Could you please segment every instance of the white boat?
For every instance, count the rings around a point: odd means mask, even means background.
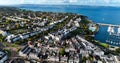
[[[114,41],[111,41],[111,45],[113,42]]]
[[[111,26],[109,26],[107,32],[110,32],[111,30]]]
[[[114,27],[111,28],[111,33],[114,33]]]
[[[109,26],[107,31],[109,32],[109,36],[110,35],[114,34],[114,27]]]
[[[118,29],[118,33],[117,33],[119,37],[120,35],[120,26]]]

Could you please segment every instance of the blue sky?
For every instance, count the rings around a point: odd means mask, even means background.
[[[120,0],[0,0],[0,5],[8,5],[21,4],[70,4],[83,5],[94,5],[99,6],[97,5],[104,6],[120,6]]]

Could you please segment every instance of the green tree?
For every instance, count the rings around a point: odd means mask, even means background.
[[[59,54],[60,55],[64,55],[65,53],[65,48],[63,46],[61,49],[60,47]]]
[[[3,37],[1,33],[0,36],[0,42],[3,42],[5,38],[4,35]]]
[[[120,47],[116,49],[115,52],[120,54]]]

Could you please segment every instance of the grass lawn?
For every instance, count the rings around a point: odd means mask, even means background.
[[[104,43],[98,42],[99,45],[103,47],[108,48],[110,46],[108,44]]]

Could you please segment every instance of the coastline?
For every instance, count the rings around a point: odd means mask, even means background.
[[[73,62],[80,63],[80,61],[85,62],[89,60],[91,62],[95,62],[98,60],[102,61],[100,62],[104,62],[103,60],[108,57],[111,56],[111,57],[116,56],[120,54],[120,48],[118,48],[111,46],[105,43],[103,43],[100,41],[96,41],[94,37],[97,32],[99,32],[99,25],[94,22],[93,21],[88,19],[88,16],[77,14],[66,12],[68,13],[50,12],[32,11],[23,9],[5,8],[1,9],[0,8],[0,12],[4,12],[3,16],[4,15],[5,15],[2,19],[0,24],[3,29],[2,31],[1,29],[1,37],[0,39],[4,41],[1,41],[1,45],[3,45],[6,47],[1,47],[2,49],[6,51],[10,58],[11,60],[12,58],[10,57],[16,57],[20,56],[22,59],[22,57],[31,59],[35,59],[49,61],[47,60],[58,62],[60,63],[64,61],[65,62],[69,63],[71,60],[72,58]],[[4,35],[6,33],[12,33],[9,35]],[[74,61],[74,59],[76,60],[78,61]],[[107,59],[107,60],[111,60],[111,59]],[[6,37],[4,38],[3,36],[4,36]],[[99,58],[99,59],[97,58],[98,56]],[[9,10],[9,14],[8,12]],[[7,13],[7,17],[6,15]]]

